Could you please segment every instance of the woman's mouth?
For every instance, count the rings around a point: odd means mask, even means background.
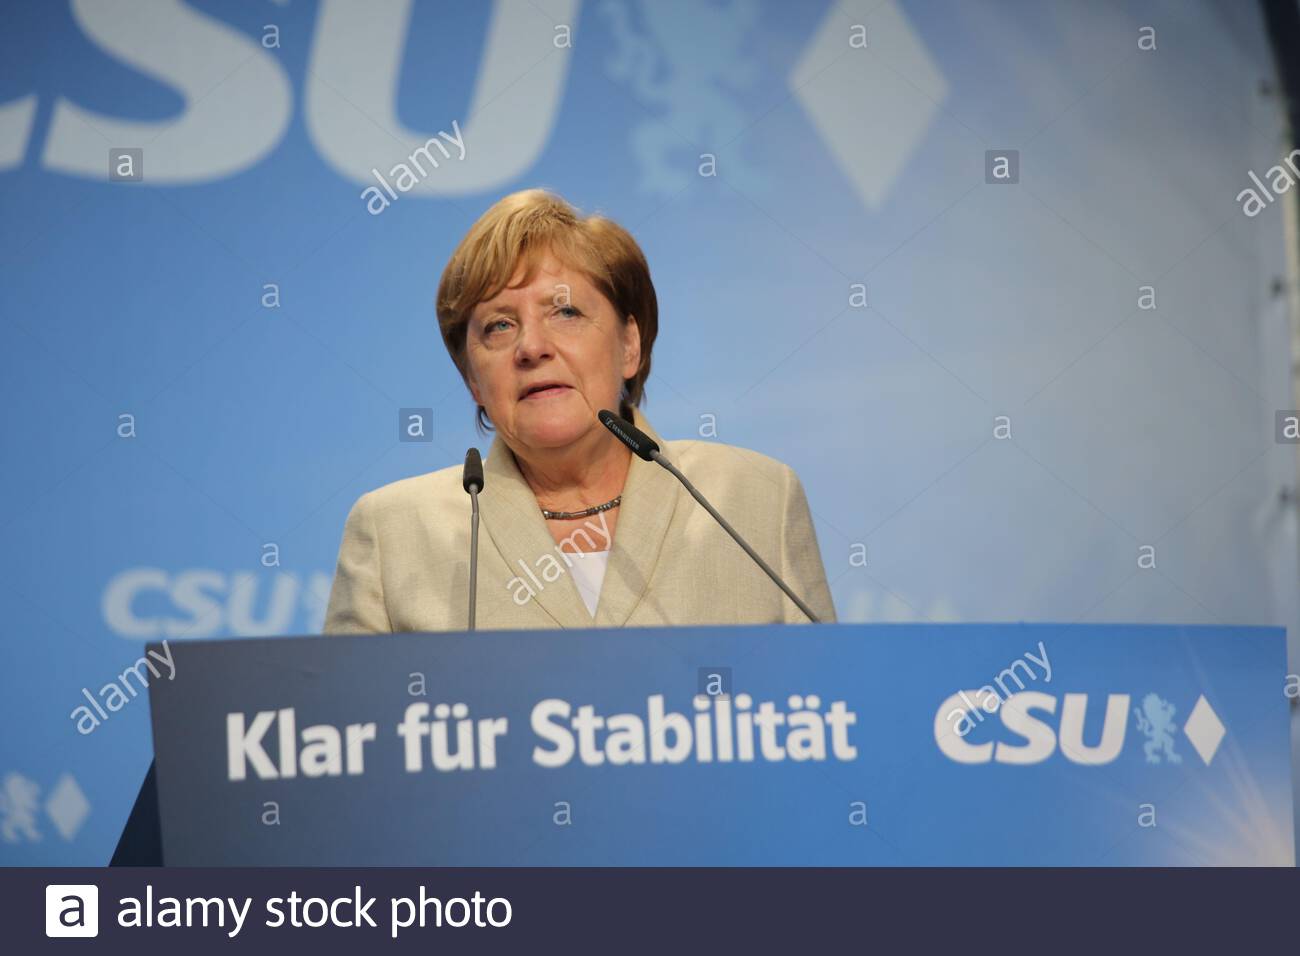
[[[553,384],[538,387],[525,393],[521,400],[532,401],[541,401],[556,397],[566,393],[572,390],[570,386],[558,384]]]

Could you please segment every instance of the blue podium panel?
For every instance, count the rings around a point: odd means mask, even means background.
[[[165,861],[169,864],[444,865],[1103,865],[1294,864],[1284,632],[1279,628],[1121,625],[906,625],[734,627],[400,635],[197,642],[171,645],[176,677],[150,685]]]

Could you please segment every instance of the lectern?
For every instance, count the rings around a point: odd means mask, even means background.
[[[757,626],[254,639],[174,643],[175,677],[151,685],[158,826],[147,826],[148,784],[119,862],[140,862],[155,838],[168,865],[1294,865],[1284,630],[1259,627],[1015,624]]]

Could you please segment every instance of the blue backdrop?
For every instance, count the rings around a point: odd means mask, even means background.
[[[1276,102],[1260,89],[1272,70],[1254,5],[1198,3],[633,2],[349,3],[344,0],[55,2],[6,2],[0,55],[0,382],[5,410],[0,611],[8,627],[0,685],[0,862],[99,863],[107,859],[149,758],[147,705],[122,677],[150,640],[317,632],[345,514],[363,491],[455,462],[476,442],[471,404],[438,338],[432,300],[443,264],[469,224],[503,193],[541,184],[624,223],[645,247],[660,296],[661,326],[645,412],[665,438],[702,437],[754,448],[792,464],[804,480],[842,621],[1049,621],[1280,625],[1297,634],[1297,553],[1294,447],[1273,442],[1274,411],[1291,407],[1284,304],[1269,288],[1284,271],[1283,202],[1247,216],[1237,195],[1281,158]],[[441,130],[463,141],[376,215],[365,190]],[[123,706],[82,734],[74,709],[112,683],[126,686]],[[430,442],[397,441],[398,408],[433,408]],[[1016,183],[986,179],[989,155],[1015,151]]]

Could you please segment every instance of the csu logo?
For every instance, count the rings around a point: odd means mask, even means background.
[[[1004,699],[987,688],[979,691],[961,691],[945,700],[934,715],[934,737],[941,752],[955,762],[967,764],[997,763],[1026,765],[1044,762],[1059,750],[1066,760],[1083,766],[1107,765],[1122,753],[1130,727],[1142,736],[1145,762],[1152,764],[1183,762],[1177,749],[1184,736],[1207,766],[1211,762],[1227,730],[1202,694],[1180,727],[1176,705],[1150,692],[1133,708],[1129,694],[1107,694],[1099,734],[1087,743],[1083,729],[1090,709],[1089,694],[1069,693],[1059,697],[1036,691],[1017,692]],[[975,743],[966,739],[973,729],[996,716],[1001,727],[996,739]]]
[[[261,161],[281,143],[294,110],[294,90],[283,64],[271,50],[223,22],[177,0],[71,0],[71,14],[83,35],[106,55],[168,87],[185,101],[181,114],[161,121],[107,115],[62,96],[55,99],[39,166],[66,175],[104,180],[109,145],[148,146],[148,181],[157,186],[201,183],[233,176]],[[397,113],[397,93],[412,11],[410,0],[381,3],[321,0],[312,38],[302,101],[306,132],[323,160],[342,177],[370,185],[375,160],[404,154],[427,143],[430,134],[407,127]],[[483,54],[466,114],[476,118],[483,107],[495,105],[488,120],[471,119],[464,130],[480,152],[475,162],[444,167],[439,176],[419,181],[413,192],[429,196],[481,192],[518,177],[531,166],[544,147],[556,119],[572,49],[538,37],[536,10],[530,18],[525,0],[496,0],[489,16]],[[36,92],[0,104],[0,170],[17,167],[27,152],[38,105]],[[559,24],[576,22],[579,0],[553,0],[547,11]],[[521,64],[534,63],[525,83],[515,85]]]
[[[104,180],[109,146],[148,148],[146,185],[195,185],[234,176],[264,160],[284,140],[300,97],[304,130],[321,159],[341,177],[369,187],[373,169],[426,147],[433,133],[406,125],[397,107],[404,60],[441,56],[441,48],[428,46],[428,31],[411,31],[413,0],[318,0],[313,23],[295,23],[294,33],[308,35],[309,56],[300,95],[279,54],[279,32],[256,39],[180,0],[71,0],[67,5],[82,37],[66,48],[79,54],[86,41],[128,69],[168,88],[184,102],[180,114],[159,120],[116,115],[61,95],[53,99],[46,141],[38,146],[40,167],[63,175]],[[597,8],[610,25],[613,58],[604,69],[614,81],[628,85],[647,115],[632,131],[632,154],[642,165],[643,187],[676,193],[681,163],[668,155],[682,128],[702,142],[747,120],[734,92],[750,88],[759,78],[741,52],[758,22],[754,4],[694,4],[686,0],[608,0]],[[883,0],[871,9],[873,28],[888,38],[891,67],[928,92],[922,97],[879,81],[869,58],[840,56],[851,42],[838,9],[828,9],[784,81],[791,95],[864,205],[875,210],[887,197],[948,96],[948,83],[896,0]],[[466,36],[436,38],[482,46],[469,102],[455,113],[469,117],[463,137],[474,145],[475,161],[444,166],[436,176],[419,179],[410,192],[429,198],[481,193],[514,181],[538,161],[556,125],[574,53],[568,31],[580,20],[581,0],[548,0],[543,20],[535,0],[493,0],[491,5],[458,4],[484,25],[460,26]],[[0,103],[0,171],[21,166],[33,138],[39,95],[31,91]],[[810,82],[833,60],[839,63],[840,84]],[[762,185],[732,158],[732,177]],[[862,129],[871,128],[870,162],[863,162]],[[845,83],[856,91],[854,98],[839,95]]]
[[[223,571],[199,567],[173,572],[159,567],[136,567],[123,570],[110,580],[101,598],[103,618],[110,629],[122,638],[145,640],[223,636],[267,636],[290,633],[298,628],[307,633],[319,633],[326,612],[332,576],[320,571],[302,575],[287,571]]]

